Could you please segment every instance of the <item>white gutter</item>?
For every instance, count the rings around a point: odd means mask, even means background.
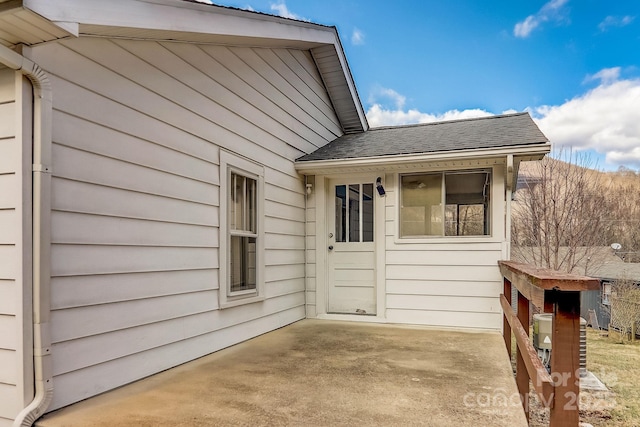
[[[299,161],[295,162],[295,168],[299,173],[312,174],[331,169],[344,169],[353,170],[360,167],[368,169],[372,167],[387,168],[395,166],[405,166],[413,164],[472,159],[503,157],[509,155],[526,158],[528,157],[540,159],[550,152],[551,144],[537,144],[485,149],[471,149],[447,151],[402,155],[390,155],[361,158],[353,158],[322,160]]]
[[[33,293],[32,297],[33,313],[33,340],[34,352],[33,356],[35,389],[35,396],[31,403],[18,414],[13,424],[14,427],[31,426],[46,411],[53,397],[53,380],[51,358],[51,342],[49,322],[50,312],[50,248],[51,138],[52,94],[48,77],[38,65],[7,47],[0,45],[0,62],[8,67],[20,72],[32,82],[34,96],[33,107],[33,257]]]

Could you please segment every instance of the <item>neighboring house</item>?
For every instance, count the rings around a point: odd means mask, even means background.
[[[617,256],[611,248],[603,248],[603,254],[606,250],[607,255],[601,256],[598,263],[588,270],[587,274],[592,277],[600,279],[601,285],[601,289],[597,291],[583,291],[581,294],[581,316],[589,321],[589,310],[594,310],[598,318],[598,323],[601,328],[608,329],[611,322],[612,310],[611,298],[615,293],[615,283],[622,280],[633,282],[640,286],[640,263],[627,263]]]
[[[538,160],[549,151],[549,143],[526,113],[434,124],[370,130],[335,28],[234,9],[176,0],[44,0],[0,1],[0,426],[32,423],[39,415],[207,354],[306,317],[342,318],[468,328],[501,329],[500,296],[502,281],[496,262],[509,254],[509,206],[520,160]]]

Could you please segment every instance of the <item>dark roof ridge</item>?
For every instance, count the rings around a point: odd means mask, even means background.
[[[429,126],[463,122],[484,120],[518,116],[530,114],[527,112],[518,112],[516,113],[503,114],[477,117],[460,119],[450,120],[445,120],[434,122],[418,123],[402,125],[397,125],[374,127],[370,128],[368,132],[380,130],[384,130],[406,128],[418,127],[423,126]]]

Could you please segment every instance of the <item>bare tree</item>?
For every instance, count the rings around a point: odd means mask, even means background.
[[[608,173],[606,177],[608,190],[606,195],[607,203],[607,220],[605,230],[606,238],[609,243],[620,243],[623,249],[617,252],[625,262],[640,262],[640,174],[621,166],[617,172]]]
[[[620,339],[622,344],[629,337],[630,340],[635,340],[636,331],[640,321],[640,289],[632,280],[624,279],[619,279],[612,285],[612,292],[610,300],[610,307],[611,321],[610,326],[618,330],[620,334]]]
[[[604,225],[607,214],[604,186],[599,172],[590,168],[592,162],[588,156],[570,150],[557,152],[552,156],[527,166],[524,188],[519,189],[516,194],[516,200],[512,206],[512,255],[514,259],[535,265],[561,271],[585,274],[588,267],[600,257],[593,257],[603,245],[608,245],[605,240]]]

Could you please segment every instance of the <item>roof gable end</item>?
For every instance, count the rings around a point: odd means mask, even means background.
[[[33,45],[62,38],[89,36],[192,43],[250,47],[285,48],[309,50],[315,61],[344,132],[349,133],[360,132],[369,128],[336,28],[323,25],[244,10],[186,0],[23,0],[21,5],[13,0],[11,10],[4,13],[28,15],[34,19],[28,28],[17,29],[15,38],[3,44],[11,46],[19,43]],[[24,34],[37,33],[41,36],[27,39]],[[49,29],[45,35],[41,30],[45,25]]]

